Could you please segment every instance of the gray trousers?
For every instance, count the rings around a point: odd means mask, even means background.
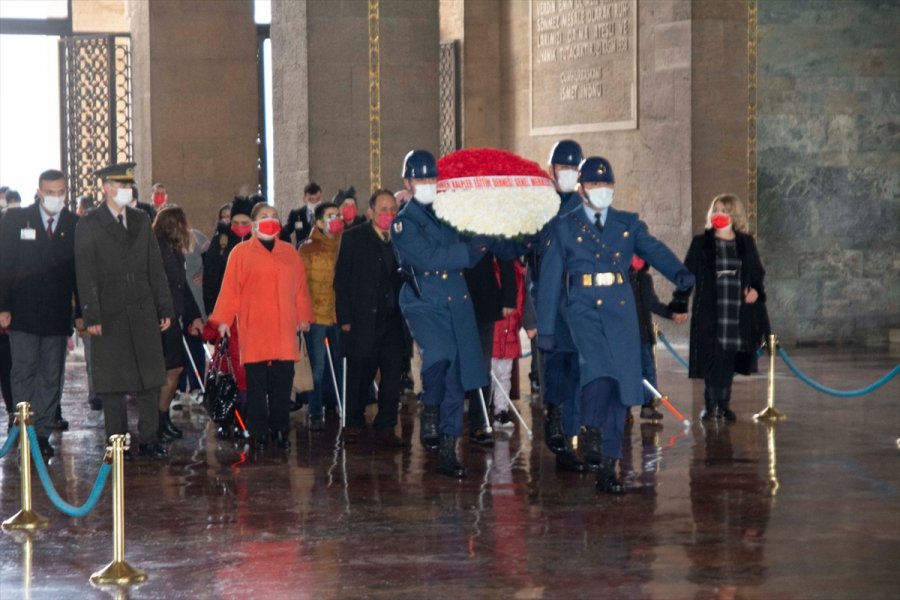
[[[140,444],[150,444],[158,442],[159,405],[159,387],[128,393],[102,393],[98,394],[102,401],[105,425],[105,431],[107,438],[113,435],[127,433],[128,427],[127,409],[126,400],[128,396],[134,399],[138,409],[138,435]]]
[[[38,437],[48,437],[52,430],[51,426],[55,419],[60,397],[60,388],[65,361],[66,347],[66,337],[61,335],[57,336],[42,336],[11,330],[9,334],[12,359],[11,376],[12,393],[17,402],[29,401],[33,414],[32,423]]]

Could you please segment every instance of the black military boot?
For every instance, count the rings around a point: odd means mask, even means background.
[[[597,476],[596,487],[600,490],[612,494],[624,494],[625,488],[618,476],[616,470],[617,460],[609,457],[602,457],[601,466]]]
[[[183,437],[183,432],[175,426],[172,422],[168,411],[159,411],[159,415],[158,436],[164,441],[171,441],[175,439],[179,439]]]
[[[588,467],[578,456],[571,437],[564,437],[564,451],[556,454],[556,465],[558,469],[578,473],[585,473]]]
[[[716,388],[716,399],[720,415],[725,421],[732,422],[736,421],[736,415],[730,408],[731,387],[726,388]]]
[[[705,408],[701,411],[700,416],[701,420],[708,421],[712,421],[716,419],[717,415],[717,410],[716,401],[714,395],[713,388],[706,386],[704,388],[704,404]]]
[[[582,452],[588,469],[593,472],[599,472],[602,458],[602,436],[598,427],[584,427],[581,433]]]
[[[457,437],[448,435],[441,435],[439,439],[439,461],[438,472],[447,476],[461,479],[466,477],[466,470],[458,460],[456,453],[456,447]]]
[[[545,415],[544,426],[545,441],[549,449],[556,455],[566,452],[566,437],[562,427],[561,405],[548,404]]]
[[[420,421],[420,442],[425,449],[430,452],[437,452],[440,446],[440,436],[438,428],[439,424],[440,410],[439,405],[422,405]]]

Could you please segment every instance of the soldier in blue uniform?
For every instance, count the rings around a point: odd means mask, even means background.
[[[581,473],[587,471],[587,466],[579,459],[573,444],[573,439],[579,432],[578,410],[579,380],[578,355],[570,334],[565,312],[560,302],[555,331],[555,348],[542,353],[544,374],[543,399],[547,407],[544,424],[545,442],[556,455],[557,468]],[[563,214],[580,206],[583,200],[575,190],[578,180],[578,166],[584,158],[579,143],[566,139],[556,143],[551,151],[549,160],[551,177],[554,181],[560,198],[559,214]],[[546,226],[542,232],[543,242],[537,252],[532,253],[529,263],[532,285],[532,294],[536,299],[539,282],[543,281],[540,265],[540,252],[545,248],[550,229]],[[558,283],[549,282],[553,288],[563,293]]]
[[[624,487],[616,471],[621,456],[626,406],[641,403],[641,376],[640,339],[633,293],[629,284],[628,269],[633,255],[637,254],[683,291],[693,286],[694,277],[667,247],[651,235],[637,214],[611,209],[615,181],[611,165],[603,157],[588,157],[579,166],[581,204],[555,217],[550,223],[541,265],[541,285],[538,289],[538,346],[547,352],[557,348],[558,310],[561,302],[570,325],[569,331],[579,356],[581,399],[581,421],[585,429],[585,459],[598,467],[597,488],[610,493],[623,494]]]
[[[400,306],[409,328],[421,351],[423,384],[420,441],[428,451],[439,451],[439,473],[463,479],[467,473],[456,456],[456,442],[462,431],[464,391],[484,387],[489,381],[484,368],[479,335],[471,300],[462,269],[472,268],[489,248],[491,240],[480,236],[466,241],[450,226],[438,220],[431,205],[436,198],[437,164],[430,152],[415,149],[405,156],[403,170],[404,186],[414,195],[392,223],[391,238],[405,281],[400,294]]]

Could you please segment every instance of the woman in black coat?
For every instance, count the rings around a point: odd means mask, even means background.
[[[731,387],[734,373],[749,374],[757,371],[756,353],[769,331],[769,323],[765,307],[764,270],[753,238],[747,232],[747,220],[740,200],[732,194],[721,194],[714,199],[708,212],[705,232],[693,238],[684,263],[696,278],[696,289],[674,294],[671,306],[674,313],[686,314],[690,294],[694,291],[690,337],[689,377],[705,379],[704,410],[700,417],[705,420],[720,418],[733,422],[737,416],[730,408]]]
[[[171,422],[169,409],[177,387],[179,377],[185,365],[185,360],[180,319],[187,325],[190,333],[198,336],[202,328],[201,312],[187,283],[185,264],[185,254],[193,249],[193,236],[183,209],[174,205],[168,205],[158,213],[153,223],[153,231],[159,244],[163,264],[173,304],[174,316],[172,325],[161,334],[167,381],[160,389],[159,406],[159,435],[162,440],[167,441],[182,437],[183,433]]]

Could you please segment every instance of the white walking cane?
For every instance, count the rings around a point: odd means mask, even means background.
[[[330,343],[327,337],[325,337],[326,354],[328,358],[334,388],[337,399],[337,405],[340,412],[340,416],[342,425],[343,426],[345,422],[344,415],[344,408],[342,405],[342,401],[339,390],[331,352]]]
[[[492,370],[491,372],[491,376],[496,385],[507,401],[507,404],[526,431],[529,439],[533,439],[533,432],[528,426],[519,412],[515,407],[511,399],[504,389],[498,378],[496,376]]]
[[[181,336],[184,348],[187,355],[189,359],[195,375],[199,384],[200,388],[202,394],[205,394],[205,387],[203,381],[203,379],[200,374],[184,335],[182,334]],[[205,343],[204,346],[205,349]]]
[[[655,399],[661,401],[683,424],[685,428],[689,428],[691,424],[691,421],[683,416],[669,401],[667,396],[662,395],[656,388],[645,379],[642,379],[644,387],[652,393]]]
[[[493,429],[491,425],[491,421],[489,419],[484,396],[482,388],[478,388],[478,393],[480,400],[481,408],[485,421],[486,425],[485,429],[487,433],[492,433]]]
[[[343,356],[342,363],[342,392],[341,396],[343,404],[342,410],[341,419],[342,428],[346,427],[346,395],[347,373],[347,358]]]

